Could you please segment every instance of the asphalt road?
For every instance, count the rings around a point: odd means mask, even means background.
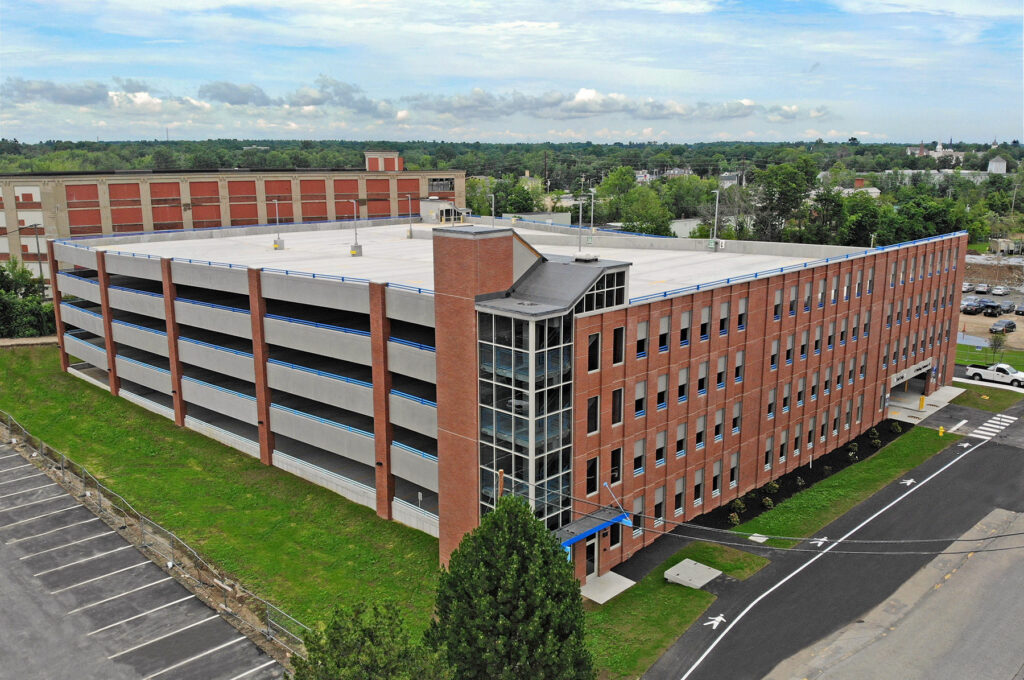
[[[282,667],[29,462],[6,446],[0,445],[0,677],[22,680],[52,680],[96,678],[107,680],[267,680],[284,677]]]
[[[719,587],[719,598],[702,619],[685,633],[644,676],[649,679],[696,680],[700,679],[761,680],[781,661],[860,618],[884,600],[962,534],[996,508],[1024,512],[1024,421],[1018,420],[990,440],[970,436],[944,450],[905,476],[915,484],[893,483],[819,533],[833,540],[819,546],[806,542],[797,547],[808,552],[772,552],[773,563],[748,580]],[[922,538],[946,538],[927,544],[870,544],[833,542],[851,532],[850,539],[895,540]],[[969,432],[992,419],[993,414],[972,410],[963,431]],[[1024,418],[1024,405],[1008,409],[1007,415]],[[721,615],[725,620],[714,628],[709,619]]]

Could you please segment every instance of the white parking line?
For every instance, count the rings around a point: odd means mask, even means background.
[[[10,454],[2,456],[0,456],[0,460],[2,460],[13,457],[22,455],[18,453],[13,453],[15,454]]]
[[[58,510],[49,512],[36,516],[4,525],[0,526],[0,529],[4,529],[26,523],[71,510],[80,508],[84,509],[83,506],[77,504]]]
[[[967,423],[968,423],[968,419],[964,419],[952,427],[947,430],[947,432],[952,433]]]
[[[154,564],[149,560],[101,575],[73,585],[49,592],[51,595],[56,594],[70,590],[86,584],[100,580],[104,578],[137,568],[141,566]]]
[[[768,588],[754,599],[732,619],[681,677],[680,680],[686,680],[711,653],[741,619],[764,599],[844,541],[897,504],[921,488],[931,480],[958,462],[988,441],[987,439],[968,448],[918,483],[908,487],[906,491],[857,525],[837,540],[829,542],[827,546],[793,571]]]
[[[18,559],[22,561],[42,554],[43,554],[66,547],[86,542],[97,538],[116,533],[112,530],[110,530],[105,532],[84,538],[69,542],[64,544],[39,551],[23,556]]]
[[[67,494],[61,493],[53,496],[23,504],[6,508],[0,508],[0,512],[7,512],[54,500],[63,498],[67,498]]]
[[[87,636],[102,632],[106,630],[142,617],[154,612],[194,598],[195,598],[195,595],[190,595],[160,606],[103,627],[87,634]]]
[[[104,599],[99,601],[88,604],[69,611],[67,613],[68,615],[76,613],[122,597],[154,586],[172,579],[173,578],[169,576],[156,581]]]
[[[273,665],[278,662],[271,660],[257,667],[245,672],[235,676],[228,680],[239,680],[254,673],[267,667]]]
[[[37,473],[28,475],[11,480],[0,482],[0,486],[1,485],[16,483],[23,480],[46,475],[42,472]]]
[[[92,556],[77,560],[71,563],[49,569],[33,574],[34,578],[40,576],[97,559],[101,557],[128,549],[133,548],[133,546],[129,544],[115,549],[97,554]]]
[[[205,623],[219,618],[219,615],[214,614],[206,618],[194,622],[183,627],[157,637],[151,640],[133,646],[127,649],[106,657],[111,660],[129,653],[172,636],[189,629],[196,627]]]
[[[0,474],[4,474],[10,471],[21,469],[27,467],[33,467],[31,463],[26,463],[26,464],[15,466],[8,468],[0,470]]]
[[[9,545],[44,536],[72,527],[100,520],[97,516],[92,518],[62,526],[57,528],[29,536],[16,539],[12,539],[5,542],[6,545]]]
[[[9,493],[4,495],[0,495],[0,499],[2,499],[22,494],[41,489],[47,488],[51,486],[56,486],[56,484],[51,482],[51,483],[15,492]]]
[[[249,639],[240,635],[239,637],[199,654],[184,660],[164,669],[145,677],[143,680],[151,680],[156,677],[220,650],[229,646],[243,642]]]

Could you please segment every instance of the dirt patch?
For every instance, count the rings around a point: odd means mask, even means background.
[[[989,334],[989,326],[998,319],[982,315],[971,315],[959,314],[959,321],[958,332],[965,332],[970,335],[986,339],[986,348]],[[1012,315],[1002,315],[999,319],[1013,319],[1018,325],[1018,331],[1006,334],[1005,348],[1010,349],[1024,350],[1024,317]]]
[[[1002,258],[986,258],[986,261],[966,261],[965,266],[964,280],[973,283],[987,283],[992,286],[1001,285],[1016,288],[1024,287],[1024,268],[1018,258],[1014,258],[1014,261],[1002,261]]]

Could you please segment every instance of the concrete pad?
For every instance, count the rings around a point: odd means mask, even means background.
[[[920,394],[900,391],[899,386],[890,394],[889,403],[889,417],[896,420],[917,424],[948,405],[952,400],[964,392],[963,388],[948,386],[941,387],[926,397],[923,410],[920,404]]]
[[[748,536],[748,540],[759,544],[763,544],[768,540],[767,536],[756,533]]]
[[[612,598],[633,586],[635,582],[614,572],[610,571],[602,576],[588,578],[586,584],[581,587],[581,592],[584,597],[598,604],[604,604]]]
[[[668,581],[693,588],[699,589],[720,575],[721,571],[689,559],[685,559],[665,572],[665,577]]]

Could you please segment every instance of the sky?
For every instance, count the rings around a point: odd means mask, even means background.
[[[807,141],[926,142],[933,140],[983,142],[1024,138],[1024,66],[1022,0],[709,0],[463,0],[459,2],[381,0],[0,0],[0,136],[23,140],[260,139],[436,140],[502,142],[573,141]]]

